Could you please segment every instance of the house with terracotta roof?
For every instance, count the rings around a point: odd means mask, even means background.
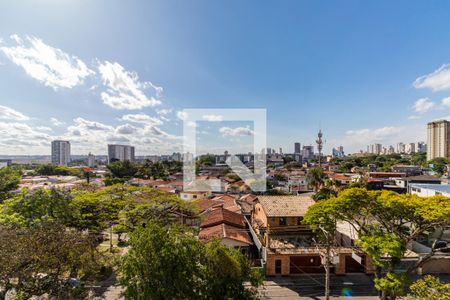
[[[213,239],[219,239],[224,246],[243,249],[247,249],[254,244],[251,237],[250,237],[248,228],[247,227],[247,223],[243,215],[221,207],[210,211],[200,225],[199,239],[205,241],[209,241]]]
[[[315,243],[314,234],[308,226],[301,223],[309,207],[315,203],[310,193],[296,196],[258,196],[252,212],[252,233],[259,239],[262,257],[266,264],[266,275],[291,275],[307,273],[323,273],[322,258],[325,252],[324,248],[319,246]],[[365,255],[350,247],[339,247],[334,250],[332,272],[343,275],[347,272],[361,272],[370,273],[374,270],[369,260],[365,260]]]

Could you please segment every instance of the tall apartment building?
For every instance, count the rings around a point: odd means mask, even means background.
[[[301,144],[299,142],[295,142],[294,145],[294,153],[296,154],[300,154],[301,152]]]
[[[135,159],[135,150],[134,146],[124,145],[112,144],[108,144],[108,161],[110,164],[112,160],[118,160],[123,161],[127,160],[130,161],[134,161]]]
[[[405,153],[405,144],[401,142],[397,143],[397,153],[402,154],[400,153]]]
[[[415,143],[410,143],[406,144],[405,148],[405,152],[408,154],[412,154],[416,153]]]
[[[376,144],[372,144],[368,146],[368,151],[366,152],[373,154],[382,154],[383,148],[381,144],[377,143]]]
[[[70,142],[68,141],[59,140],[55,140],[51,142],[51,161],[53,164],[60,165],[67,165],[70,161]]]
[[[303,159],[308,161],[314,158],[314,147],[312,146],[303,146],[303,150],[302,155]]]
[[[427,124],[427,161],[438,157],[450,157],[450,122],[445,120],[438,120],[440,121],[431,122]]]
[[[417,152],[422,153],[427,151],[427,147],[425,143],[426,142],[418,142],[417,145],[417,149],[416,147]]]
[[[95,156],[93,154],[89,153],[88,156],[87,162],[88,167],[94,167],[95,165]]]

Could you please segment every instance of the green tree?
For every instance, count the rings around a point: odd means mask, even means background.
[[[412,300],[446,300],[450,299],[450,284],[441,282],[438,278],[427,274],[424,278],[420,279],[413,283],[410,287],[410,292],[408,295],[407,299]]]
[[[4,226],[13,227],[30,227],[44,222],[53,221],[58,221],[66,224],[70,222],[73,216],[73,212],[70,206],[72,200],[72,196],[69,191],[54,189],[46,190],[48,189],[38,188],[39,189],[31,190],[23,189],[21,192],[6,200],[0,205],[0,224]]]
[[[130,178],[134,176],[137,173],[138,169],[136,164],[127,160],[123,161],[115,161],[109,164],[107,167],[110,172],[112,177],[117,178]]]
[[[255,297],[256,290],[252,289],[246,289],[243,285],[244,281],[249,281],[256,285],[260,282],[251,270],[250,265],[244,256],[239,251],[226,248],[216,242],[209,245],[202,244],[190,230],[179,226],[162,226],[154,222],[150,222],[144,227],[137,228],[131,235],[129,242],[130,250],[120,258],[118,265],[120,273],[120,282],[126,289],[124,293],[126,299],[251,299]]]
[[[322,185],[324,181],[324,174],[322,169],[317,167],[309,170],[308,171],[306,175],[306,180],[309,186],[313,188],[314,191],[318,191]]]
[[[15,170],[9,167],[5,167],[0,169],[0,203],[4,200],[10,196],[10,191],[17,189],[21,179],[21,175],[20,171]]]
[[[323,256],[324,260],[324,266],[326,274],[325,287],[325,296],[327,300],[329,299],[330,291],[330,270],[331,250],[333,246],[333,243],[336,230],[337,216],[334,211],[335,210],[335,206],[333,202],[324,200],[323,202],[316,203],[309,208],[303,219],[303,224],[309,225],[318,238],[318,246],[325,247],[325,252]]]
[[[440,196],[429,197],[425,199],[414,195],[405,194],[401,195],[394,192],[384,191],[368,191],[358,188],[351,188],[343,191],[335,198],[318,202],[313,207],[317,210],[329,213],[333,219],[348,222],[358,233],[357,245],[370,256],[377,269],[376,287],[382,291],[384,299],[394,299],[404,292],[407,276],[433,256],[435,250],[415,265],[411,267],[402,275],[396,268],[406,252],[408,244],[420,235],[447,226],[450,222],[450,204],[447,198]]]
[[[8,290],[14,288],[18,291],[20,295],[27,299],[33,295],[41,295],[45,293],[58,299],[82,299],[85,295],[85,290],[82,286],[74,287],[69,284],[68,279],[73,278],[89,282],[95,278],[98,271],[104,263],[102,256],[97,252],[90,236],[81,232],[67,228],[60,224],[52,222],[53,223],[44,223],[28,228],[0,228],[0,240],[9,242],[0,244],[0,285]]]

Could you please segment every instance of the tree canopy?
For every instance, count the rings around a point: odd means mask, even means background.
[[[10,191],[17,189],[20,182],[21,176],[20,171],[15,170],[9,167],[3,167],[5,168],[0,168],[0,203],[4,200],[10,195]]]
[[[257,275],[251,271],[250,265],[246,258],[237,250],[226,248],[216,241],[206,245],[202,244],[188,229],[176,225],[164,226],[154,222],[148,222],[145,227],[138,228],[132,233],[129,243],[131,247],[127,254],[122,256],[119,262],[120,282],[126,289],[124,293],[126,299],[250,299],[255,298],[256,290],[244,287],[244,281],[249,281],[255,285],[260,284]]]
[[[359,188],[352,188],[341,191],[337,197],[320,201],[310,207],[304,221],[315,226],[331,226],[333,222],[346,221],[358,232],[357,245],[368,254],[379,271],[375,282],[378,289],[384,292],[385,296],[393,299],[404,292],[406,276],[416,269],[424,260],[408,269],[404,274],[398,272],[396,268],[406,252],[408,243],[423,234],[447,226],[450,222],[450,203],[446,197],[438,196],[422,198],[415,195],[403,194],[387,191],[369,191]],[[386,271],[387,275],[382,275],[381,270]]]

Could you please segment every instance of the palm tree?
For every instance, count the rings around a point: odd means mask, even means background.
[[[323,183],[324,174],[322,169],[317,167],[311,169],[307,172],[306,179],[307,182],[310,187],[313,187],[313,190],[317,192],[320,188]]]

